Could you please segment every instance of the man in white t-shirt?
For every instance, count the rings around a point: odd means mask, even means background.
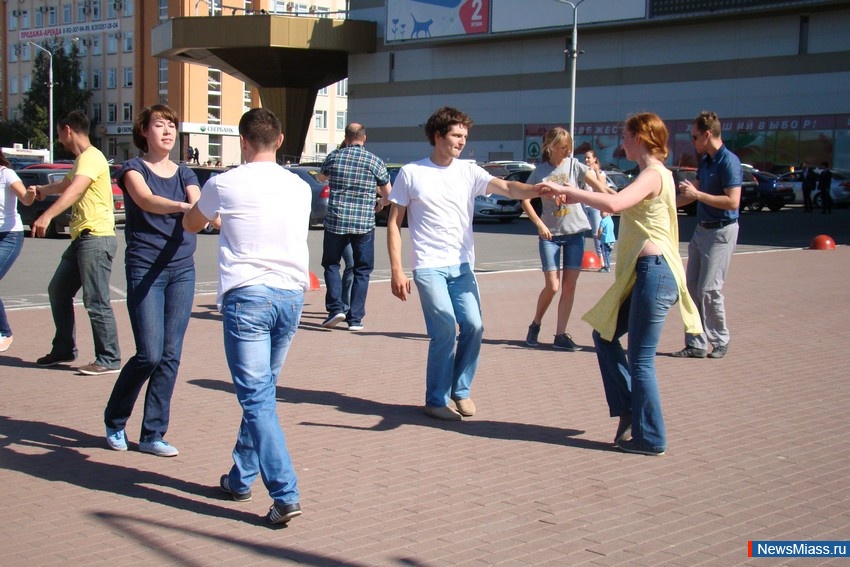
[[[185,216],[183,223],[187,230],[197,232],[216,217],[220,218],[219,256],[220,276],[217,303],[223,317],[224,345],[227,360],[243,415],[233,456],[234,466],[220,480],[220,488],[237,502],[251,500],[251,486],[259,473],[274,502],[265,519],[274,524],[284,524],[301,514],[296,476],[276,412],[276,390],[277,378],[300,320],[305,292],[310,286],[307,239],[312,190],[305,182],[276,163],[276,151],[283,142],[281,123],[275,115],[266,109],[252,109],[243,115],[239,123],[240,143],[245,165],[213,177],[204,185],[200,199]]]
[[[431,157],[401,167],[390,196],[392,205],[387,228],[388,246],[392,272],[392,293],[404,302],[411,291],[410,279],[404,273],[401,257],[401,224],[407,213],[413,260],[413,277],[418,290],[430,341],[426,374],[425,415],[439,419],[458,421],[475,414],[476,408],[470,397],[470,386],[477,367],[483,332],[479,291],[474,272],[474,248],[472,226],[475,197],[495,193],[518,199],[526,199],[538,196],[532,186],[493,177],[477,165],[457,159],[464,148],[472,121],[467,115],[452,107],[443,107],[436,111],[425,124],[425,132],[433,148]]]

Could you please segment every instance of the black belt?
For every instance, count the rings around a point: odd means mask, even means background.
[[[715,229],[724,227],[738,222],[738,219],[731,219],[727,220],[707,221],[702,221],[699,223],[701,227],[709,229]]]

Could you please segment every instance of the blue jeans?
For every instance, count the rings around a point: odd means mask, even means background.
[[[598,257],[602,257],[601,241],[597,237],[598,231],[601,221],[601,212],[597,209],[584,205],[583,206],[585,213],[591,225],[591,236],[594,242],[594,249]]]
[[[448,267],[417,269],[413,274],[420,298],[427,330],[430,339],[426,373],[426,405],[436,407],[447,406],[451,400],[465,399],[469,397],[470,386],[477,368],[483,333],[481,306],[477,281],[469,264],[465,263]]]
[[[539,237],[538,245],[543,271],[576,270],[581,270],[584,250],[584,233],[570,235],[553,235],[550,241]]]
[[[611,417],[632,413],[632,436],[637,445],[650,451],[661,452],[666,450],[666,435],[655,369],[656,350],[667,313],[678,299],[678,288],[672,272],[663,256],[647,256],[638,259],[635,269],[637,278],[629,297],[620,307],[616,332],[611,342],[602,339],[597,330],[592,333]],[[621,347],[620,338],[628,332],[628,352]]]
[[[601,243],[602,251],[602,259],[603,267],[610,268],[610,256],[613,250],[613,245],[609,243]]]
[[[161,440],[169,429],[170,403],[178,372],[184,337],[190,318],[194,294],[195,278],[194,266],[176,269],[127,267],[127,307],[136,345],[136,353],[124,366],[116,381],[104,413],[105,426],[115,429],[124,429],[143,385],[147,380],[148,384],[145,396],[140,442],[153,442]]]
[[[0,232],[0,281],[4,277],[18,257],[22,249],[24,240],[23,231],[14,231],[10,232]],[[0,298],[0,335],[7,337],[12,336],[12,331],[7,319],[4,304]]]
[[[326,230],[324,234],[322,263],[326,288],[326,308],[329,314],[344,313],[349,324],[360,324],[365,316],[365,306],[370,276],[374,268],[374,229],[364,234],[337,234]],[[340,277],[340,264],[345,248],[351,245],[353,260],[353,278],[350,295],[350,306],[346,310],[343,292],[343,283]]]
[[[222,297],[222,306],[225,353],[243,415],[233,455],[234,464],[228,475],[229,486],[236,493],[246,493],[259,473],[274,502],[281,504],[293,504],[299,501],[296,475],[287,449],[284,435],[276,411],[277,379],[300,320],[304,299],[303,291],[285,290],[259,285],[232,289]]]
[[[113,369],[120,367],[120,354],[116,322],[110,301],[110,279],[113,259],[117,248],[116,236],[96,236],[82,234],[73,240],[62,256],[59,264],[48,286],[48,291],[52,314],[56,329],[51,352],[59,356],[76,356],[74,297],[82,287],[84,305],[89,315],[95,347],[95,363]]]

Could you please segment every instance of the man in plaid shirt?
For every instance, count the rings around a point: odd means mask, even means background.
[[[367,137],[362,124],[352,123],[345,128],[345,146],[330,153],[325,160],[318,177],[320,181],[329,180],[330,193],[327,212],[324,222],[324,238],[322,263],[326,288],[326,304],[329,316],[321,325],[326,328],[333,328],[345,319],[350,331],[362,330],[369,279],[374,267],[374,244],[376,192],[380,195],[381,205],[387,205],[391,187],[389,174],[383,160],[363,148]],[[352,245],[354,264],[354,276],[348,313],[344,312],[340,263],[344,249],[348,244]]]

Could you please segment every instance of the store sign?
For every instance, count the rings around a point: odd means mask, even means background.
[[[132,125],[118,125],[112,124],[110,125],[105,125],[100,128],[100,133],[103,135],[113,136],[122,135],[132,135],[133,127]]]
[[[213,135],[234,136],[239,136],[238,125],[231,125],[211,124],[201,123],[181,122],[179,129],[180,133]]]
[[[119,20],[107,20],[109,21],[89,22],[83,22],[75,24],[71,24],[33,29],[21,30],[19,36],[21,41],[35,41],[61,37],[72,37],[95,33],[110,32],[115,32],[120,30],[120,24]]]

